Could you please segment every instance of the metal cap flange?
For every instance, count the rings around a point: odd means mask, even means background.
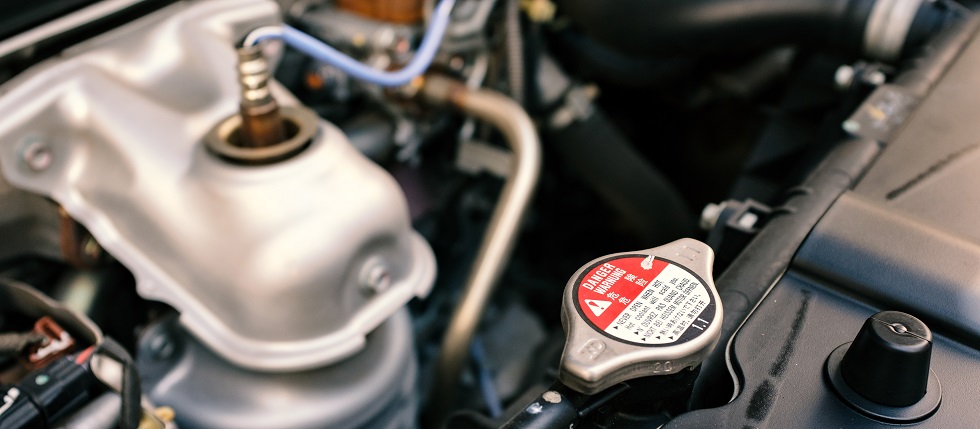
[[[568,386],[583,393],[594,394],[620,382],[642,377],[673,374],[699,365],[720,339],[722,319],[722,306],[712,279],[713,250],[704,243],[691,239],[681,239],[666,245],[642,251],[613,254],[591,261],[572,276],[565,290],[562,309],[562,322],[567,336],[558,378]]]

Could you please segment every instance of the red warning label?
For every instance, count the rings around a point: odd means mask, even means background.
[[[579,278],[575,298],[581,314],[597,329],[616,338],[635,343],[651,345],[672,344],[694,337],[708,326],[713,317],[714,304],[710,293],[700,278],[682,267],[669,261],[648,256],[637,255],[618,257],[599,263]]]

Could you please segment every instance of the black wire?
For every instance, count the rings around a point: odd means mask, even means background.
[[[107,337],[101,347],[102,353],[121,363],[123,367],[121,390],[121,404],[120,429],[137,429],[142,416],[141,398],[142,396],[140,380],[133,360],[129,353],[117,342]]]

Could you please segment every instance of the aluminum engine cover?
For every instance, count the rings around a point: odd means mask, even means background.
[[[4,86],[0,98],[0,163],[4,177],[17,187],[53,198],[89,230],[104,248],[134,273],[142,296],[168,303],[181,311],[181,323],[219,355],[241,366],[261,370],[301,370],[335,362],[362,349],[366,335],[412,298],[428,294],[435,274],[434,257],[426,242],[411,228],[405,197],[391,176],[357,152],[335,126],[322,122],[311,146],[293,159],[267,166],[235,166],[220,160],[206,151],[201,140],[215,124],[237,111],[239,92],[234,45],[251,29],[278,21],[278,5],[268,0],[222,0],[201,2],[182,2],[73,48],[58,57],[30,69]],[[50,166],[32,169],[22,158],[25,145],[43,143],[52,155]],[[368,292],[363,285],[370,276],[390,281]],[[288,94],[280,94],[281,104],[289,104]]]

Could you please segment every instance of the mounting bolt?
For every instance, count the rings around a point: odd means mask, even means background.
[[[391,275],[389,271],[384,265],[378,264],[373,264],[368,266],[362,271],[361,284],[364,290],[375,294],[379,294],[385,292],[391,287],[392,281]]]
[[[35,172],[40,172],[49,168],[53,163],[53,153],[48,144],[40,139],[31,137],[24,140],[21,152],[21,159],[27,166],[31,170]]]
[[[168,334],[159,334],[152,338],[149,343],[149,350],[152,357],[157,360],[166,360],[173,356],[176,348]]]
[[[717,223],[722,213],[726,207],[725,203],[718,204],[710,203],[706,205],[702,211],[699,225],[702,230],[707,231],[711,231]]]

